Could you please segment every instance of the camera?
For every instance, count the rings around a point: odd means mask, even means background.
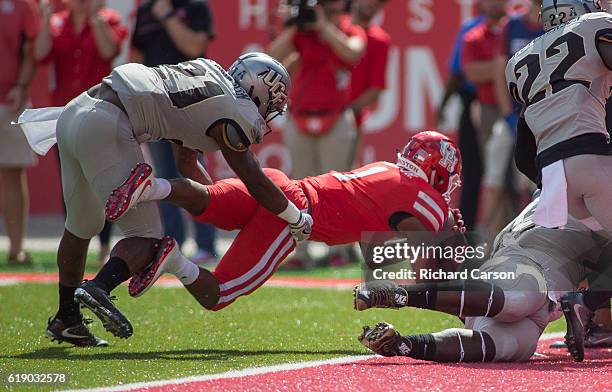
[[[316,22],[316,16],[314,8],[317,4],[322,4],[330,0],[288,0],[287,3],[288,13],[288,17],[284,25],[298,25],[299,27],[303,27],[308,24]]]

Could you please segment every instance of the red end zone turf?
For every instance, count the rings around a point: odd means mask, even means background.
[[[152,387],[136,390],[157,391],[261,391],[265,390],[298,391],[308,390],[323,391],[477,391],[487,390],[506,391],[612,391],[612,349],[587,350],[587,359],[582,363],[574,363],[565,350],[548,348],[551,340],[539,343],[538,352],[546,356],[533,358],[529,363],[511,364],[437,364],[405,358],[389,358],[377,357],[358,362],[320,366],[241,377],[226,378]]]

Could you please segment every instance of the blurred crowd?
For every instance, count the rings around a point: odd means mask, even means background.
[[[0,63],[0,170],[2,177],[2,210],[9,239],[8,264],[28,264],[32,261],[23,244],[28,218],[28,194],[26,168],[36,165],[36,159],[19,128],[11,124],[28,105],[28,90],[38,64],[49,64],[52,70],[49,85],[52,106],[62,106],[109,74],[125,40],[130,37],[130,61],[152,66],[177,63],[206,55],[208,43],[215,38],[214,17],[207,0],[142,0],[137,11],[135,26],[130,30],[122,21],[118,12],[105,6],[105,0],[0,0],[0,36],[5,47]],[[279,1],[278,13],[284,28],[269,45],[269,52],[290,70],[293,82],[290,110],[283,131],[283,138],[292,158],[294,178],[316,175],[332,170],[351,170],[360,141],[360,127],[385,87],[385,73],[390,42],[389,34],[372,22],[387,0],[319,0],[316,7],[309,7],[307,16],[302,12],[306,1]],[[188,232],[193,232],[198,249],[193,258],[196,263],[214,263],[217,258],[214,227],[186,220],[182,211],[166,203],[160,205],[165,232],[183,244]],[[179,177],[171,143],[162,141],[147,146],[157,176],[168,178]],[[305,245],[291,262],[298,267],[312,267],[315,263],[341,265],[356,257],[352,247],[332,248],[324,260],[314,261]],[[108,258],[112,226],[108,221],[100,235],[100,264]],[[187,230],[188,223],[194,226],[192,230]]]
[[[20,129],[10,124],[28,104],[27,91],[38,64],[50,64],[53,71],[49,83],[53,106],[62,106],[109,74],[125,40],[130,39],[130,60],[149,66],[171,64],[206,55],[208,44],[215,38],[214,16],[206,0],[150,0],[140,2],[133,28],[124,25],[118,12],[106,7],[104,0],[0,0],[0,36],[4,44],[0,67],[0,173],[2,177],[2,209],[10,245],[7,262],[17,264],[32,262],[24,249],[23,241],[28,215],[28,193],[25,170],[37,162]],[[306,0],[280,0],[277,11],[282,26],[267,46],[268,53],[283,63],[292,75],[290,106],[283,127],[283,140],[292,159],[292,177],[297,178],[325,173],[330,170],[347,171],[354,166],[364,121],[384,90],[388,55],[392,38],[374,21],[387,0],[319,0],[317,7],[305,9]],[[437,111],[438,123],[445,122],[446,105],[454,95],[460,97],[461,109],[457,135],[463,158],[463,185],[459,204],[472,241],[490,243],[497,232],[521,210],[529,196],[528,182],[514,169],[513,152],[518,112],[507,92],[504,71],[508,59],[530,41],[543,33],[539,19],[540,0],[513,1],[507,0],[477,0],[479,16],[464,23],[457,35],[450,59],[445,93]],[[215,247],[216,231],[212,226],[191,222],[178,207],[160,203],[165,232],[182,244],[192,232],[198,250],[192,257],[199,263],[214,263],[218,256]],[[306,242],[285,265],[292,267],[309,268],[316,265],[342,265],[359,258],[352,246],[331,247],[322,259],[314,260]],[[158,177],[179,178],[171,143],[162,140],[147,147]],[[100,262],[108,258],[112,226],[108,223],[100,234]]]

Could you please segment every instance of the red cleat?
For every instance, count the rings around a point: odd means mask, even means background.
[[[107,200],[105,211],[106,219],[110,221],[116,221],[121,217],[129,210],[141,201],[141,199],[146,190],[152,185],[153,174],[153,170],[151,166],[145,163],[138,163],[132,170],[130,175],[123,184],[113,190]]]
[[[159,244],[159,247],[155,256],[151,263],[140,273],[133,276],[129,282],[128,291],[132,297],[138,297],[145,293],[158,279],[165,272],[166,263],[171,259],[170,254],[174,252],[178,252],[178,246],[173,237],[165,236]]]

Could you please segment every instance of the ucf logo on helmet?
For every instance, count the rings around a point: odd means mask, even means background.
[[[278,73],[273,69],[269,69],[265,75],[263,79],[264,82],[269,88],[270,93],[272,97],[272,104],[276,104],[281,103],[287,100],[286,90],[286,86],[284,82],[282,82],[282,75]]]

